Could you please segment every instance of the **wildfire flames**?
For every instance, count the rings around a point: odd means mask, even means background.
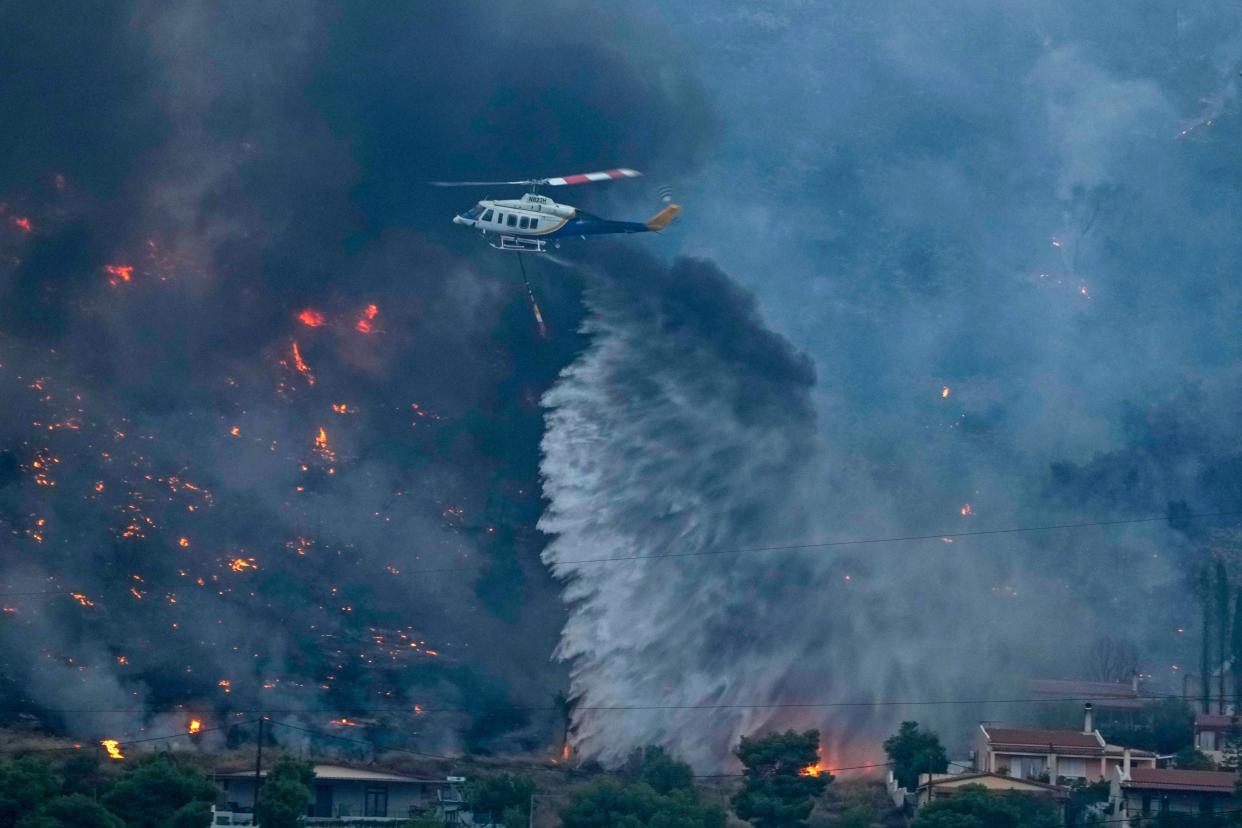
[[[109,284],[113,286],[130,282],[133,276],[134,267],[129,265],[106,265],[104,269],[109,275]]]
[[[372,323],[378,313],[378,308],[376,304],[368,304],[364,310],[361,318],[356,322],[355,329],[360,332],[369,334],[375,331]]]
[[[307,308],[298,313],[297,318],[300,322],[308,327],[316,328],[325,325],[325,318],[323,314],[313,309]]]
[[[947,386],[943,386],[941,392],[941,398],[948,398],[951,392],[950,388]]]
[[[297,341],[293,340],[291,349],[294,365],[297,371],[305,377],[309,385],[314,385],[315,379],[313,374],[302,356]]]
[[[817,749],[819,757],[815,764],[804,767],[799,771],[799,775],[805,776],[816,777],[820,776],[828,771],[828,767],[825,763],[822,753],[822,748]]]
[[[335,455],[329,445],[327,433],[325,427],[319,427],[318,431],[314,439],[315,450],[319,453],[326,459],[330,461],[335,460]]]
[[[101,741],[101,745],[106,751],[109,759],[114,760],[123,760],[125,757],[122,751],[118,740],[109,739]]]
[[[202,729],[202,721],[195,719],[191,719],[188,726],[188,733],[192,735],[200,733]]]
[[[970,504],[966,502],[960,509],[960,514],[964,517],[970,516],[974,512]]]

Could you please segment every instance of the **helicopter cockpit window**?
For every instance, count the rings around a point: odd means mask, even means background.
[[[492,221],[493,215],[493,210],[489,208],[485,212],[482,217],[482,220],[488,222]]]
[[[515,227],[517,223],[517,218],[516,214],[507,214],[507,226],[511,227]]]

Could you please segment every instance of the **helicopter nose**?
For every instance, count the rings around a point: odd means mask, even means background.
[[[468,219],[463,215],[459,214],[454,216],[453,220],[452,220],[454,224],[466,224]]]

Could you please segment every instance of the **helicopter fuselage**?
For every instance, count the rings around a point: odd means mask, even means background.
[[[454,223],[474,227],[484,232],[505,236],[544,239],[568,236],[647,232],[651,229],[644,223],[607,220],[537,194],[527,193],[518,199],[500,200],[484,200],[454,218]]]

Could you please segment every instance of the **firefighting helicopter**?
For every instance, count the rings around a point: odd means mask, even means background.
[[[633,169],[620,168],[604,171],[558,177],[509,181],[443,181],[429,182],[434,186],[446,187],[469,186],[525,186],[531,189],[518,199],[500,200],[484,199],[468,210],[453,217],[453,223],[479,229],[483,235],[494,234],[496,238],[489,246],[500,250],[543,253],[550,239],[558,247],[561,238],[578,236],[584,239],[589,235],[626,234],[663,231],[677,216],[682,209],[666,195],[664,207],[645,222],[614,221],[602,218],[538,194],[538,188],[580,184],[638,177],[641,173]]]

